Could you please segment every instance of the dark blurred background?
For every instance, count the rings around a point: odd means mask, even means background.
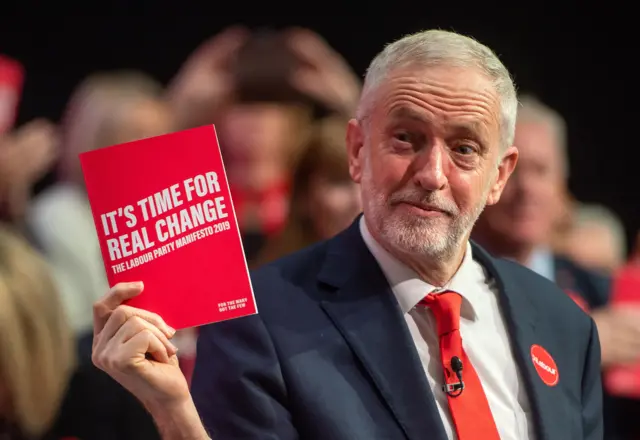
[[[583,2],[517,3],[396,1],[375,5],[365,2],[292,4],[166,1],[48,2],[5,0],[0,4],[0,288],[7,284],[9,294],[0,296],[0,335],[11,335],[0,342],[0,439],[118,438],[124,440],[154,440],[159,437],[147,413],[131,395],[92,365],[92,305],[109,288],[77,153],[211,123],[215,123],[247,260],[251,268],[331,237],[348,226],[361,211],[360,188],[350,179],[344,142],[347,119],[353,115],[367,65],[386,43],[420,30],[438,28],[472,36],[496,51],[513,75],[522,96],[516,134],[522,156],[498,204],[485,210],[475,227],[474,239],[495,255],[514,259],[557,284],[596,321],[602,348],[602,367],[606,377],[605,422],[607,440],[640,439],[640,388],[629,387],[626,364],[640,375],[640,345],[627,342],[640,340],[640,214],[636,128],[638,124],[635,15],[611,2],[587,7]],[[180,365],[189,381],[196,357],[197,329],[184,329],[172,339],[180,349]],[[569,188],[563,166],[563,139],[548,133],[566,125],[568,133]],[[637,276],[624,293],[619,287],[629,273]],[[252,33],[229,28],[244,24]]]
[[[96,5],[95,14],[85,15],[77,11],[72,16],[27,2],[6,5],[10,12],[0,18],[0,50],[26,64],[27,77],[18,123],[40,116],[57,119],[75,85],[92,71],[125,67],[142,69],[165,84],[192,50],[209,36],[232,24],[245,24],[254,28],[299,25],[316,31],[347,60],[359,75],[363,75],[369,61],[384,44],[404,34],[427,28],[438,27],[469,34],[496,50],[514,75],[520,90],[536,94],[565,117],[569,128],[570,166],[570,189],[581,201],[604,203],[622,217],[627,231],[629,248],[636,231],[640,229],[640,205],[637,194],[636,128],[638,112],[633,103],[639,96],[634,56],[638,42],[632,22],[626,26],[624,9],[591,7],[575,2],[558,2],[548,9],[540,3],[524,3],[518,12],[514,7],[505,9],[495,4],[472,5],[465,2],[397,2],[375,6],[368,3],[349,2],[355,15],[342,14],[348,6],[334,7],[327,3],[325,11],[309,4],[309,11],[259,14],[259,9],[277,7],[271,4],[248,5],[243,13],[220,13],[230,5],[222,3],[195,5],[181,2],[179,12],[174,2],[120,2]]]

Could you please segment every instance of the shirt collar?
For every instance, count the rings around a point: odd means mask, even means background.
[[[486,283],[486,276],[483,270],[473,259],[471,244],[467,243],[466,252],[461,265],[447,285],[438,288],[422,280],[414,270],[410,268],[386,251],[374,238],[369,231],[363,215],[359,223],[360,231],[366,245],[378,263],[386,278],[404,314],[410,311],[427,295],[435,290],[449,290],[454,291],[463,297],[461,316],[473,320],[478,319],[478,310],[482,299],[477,288],[478,283]]]
[[[541,247],[534,249],[526,265],[529,269],[550,280],[555,282],[555,269],[554,256],[551,250],[544,247]]]

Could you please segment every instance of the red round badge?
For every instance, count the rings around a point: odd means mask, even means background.
[[[543,382],[549,386],[555,386],[559,380],[559,374],[556,363],[548,352],[541,346],[535,344],[531,346],[531,353],[532,361],[537,372]]]

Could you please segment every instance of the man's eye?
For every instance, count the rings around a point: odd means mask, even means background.
[[[411,135],[405,132],[399,132],[394,135],[395,139],[401,142],[411,142]]]
[[[472,146],[462,144],[464,145],[460,145],[455,148],[455,151],[463,155],[469,155],[474,153],[476,149]]]

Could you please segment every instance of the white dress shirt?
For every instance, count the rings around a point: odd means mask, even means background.
[[[508,333],[500,310],[495,283],[479,263],[473,260],[471,246],[467,243],[467,249],[462,265],[447,285],[438,287],[454,291],[463,297],[461,312],[460,330],[464,348],[480,379],[502,440],[528,440],[534,438],[529,401],[509,343]],[[404,315],[435,399],[449,440],[457,438],[450,413],[446,394],[442,391],[443,377],[435,319],[430,309],[415,305],[427,295],[437,289],[419,278],[415,272],[392,256],[370,235],[363,217],[360,221],[360,229],[365,243],[377,261],[387,279]]]

